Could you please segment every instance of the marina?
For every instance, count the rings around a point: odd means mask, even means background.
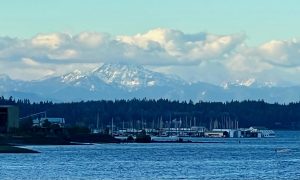
[[[208,130],[204,127],[192,127],[190,128],[173,128],[151,129],[146,129],[142,130],[134,129],[125,129],[117,130],[112,133],[114,137],[121,139],[125,139],[130,136],[134,137],[139,134],[143,131],[153,139],[162,138],[170,140],[174,140],[183,139],[190,137],[197,138],[272,138],[276,137],[275,132],[264,127],[252,127],[248,128],[230,129],[216,129]]]
[[[97,124],[96,128],[90,130],[95,134],[102,133],[106,131],[114,137],[124,140],[130,137],[134,138],[138,135],[142,133],[145,135],[151,136],[151,139],[156,139],[160,137],[170,140],[177,140],[189,137],[210,138],[273,138],[276,136],[274,131],[269,129],[265,127],[257,126],[252,126],[248,128],[239,128],[239,123],[237,120],[233,120],[225,118],[219,121],[218,120],[210,121],[209,128],[202,126],[196,126],[197,122],[196,118],[190,119],[188,124],[188,120],[186,117],[185,122],[180,118],[171,120],[171,114],[170,116],[170,120],[164,123],[162,119],[159,119],[156,124],[153,120],[150,126],[146,123],[147,121],[142,119],[141,121],[137,120],[141,124],[137,123],[136,127],[133,126],[133,122],[126,122],[126,124],[132,126],[129,128],[125,128],[125,122],[121,120],[122,124],[121,128],[119,122],[119,126],[114,124],[114,118],[111,119],[111,124],[106,126],[106,128],[104,129],[99,128],[99,112],[97,115]]]

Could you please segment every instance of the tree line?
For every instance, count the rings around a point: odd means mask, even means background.
[[[156,100],[152,99],[110,100],[86,101],[76,102],[54,103],[50,101],[32,102],[28,99],[20,99],[16,100],[12,97],[8,98],[0,97],[0,105],[17,105],[20,110],[20,117],[24,117],[36,113],[46,111],[48,117],[64,117],[67,125],[72,126],[81,126],[95,128],[96,126],[103,127],[110,125],[112,120],[117,127],[134,128],[156,128],[170,126],[175,121],[180,123],[182,127],[191,125],[210,127],[212,122],[216,121],[221,122],[238,121],[239,127],[262,126],[272,129],[300,129],[300,102],[295,102],[287,104],[267,103],[262,100],[254,101],[250,100],[242,101],[218,102],[205,102],[201,101],[197,102],[189,101],[173,101],[166,99],[160,99]]]

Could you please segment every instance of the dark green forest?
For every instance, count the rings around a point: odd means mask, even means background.
[[[158,128],[159,120],[167,124],[170,120],[179,119],[186,123],[192,122],[194,126],[204,126],[208,127],[211,121],[228,119],[240,122],[238,127],[263,126],[273,129],[300,129],[300,103],[279,104],[277,103],[273,104],[267,103],[262,100],[258,101],[241,101],[243,102],[233,101],[224,103],[220,102],[186,102],[172,101],[165,99],[154,100],[148,99],[117,100],[113,101],[106,100],[73,102],[63,103],[54,103],[49,101],[36,103],[27,99],[21,100],[16,100],[11,97],[7,99],[0,97],[0,105],[17,105],[20,109],[20,117],[24,117],[31,114],[46,111],[48,117],[61,117],[65,118],[66,124],[70,126],[76,125],[78,126],[95,127],[99,118],[99,126],[106,127],[114,118],[114,123],[119,127],[123,127],[128,128],[132,127],[139,128]]]

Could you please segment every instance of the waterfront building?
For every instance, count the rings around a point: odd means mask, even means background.
[[[0,133],[6,133],[11,131],[19,127],[19,109],[17,106],[7,105],[0,105]]]
[[[226,137],[226,133],[223,132],[225,131],[206,131],[205,133],[204,131],[204,136],[207,137],[216,137],[214,138],[218,137],[218,138],[222,137]]]
[[[253,133],[257,134],[257,137],[275,137],[275,132],[272,130],[270,130],[264,127],[259,127],[253,126],[249,128],[249,131]]]
[[[242,137],[241,133],[241,129],[213,129],[212,132],[222,132],[226,134],[228,136],[226,137],[234,138],[238,138]]]

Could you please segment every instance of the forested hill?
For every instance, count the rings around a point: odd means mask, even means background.
[[[104,127],[110,123],[112,118],[117,126],[134,127],[141,127],[143,122],[143,127],[151,127],[158,128],[161,122],[166,123],[179,120],[183,123],[192,123],[192,125],[203,126],[209,127],[211,122],[216,120],[220,122],[227,120],[239,122],[239,127],[262,126],[273,129],[300,129],[300,103],[280,104],[270,104],[263,101],[243,101],[241,102],[233,101],[225,103],[217,102],[183,102],[166,100],[166,99],[155,100],[141,99],[124,100],[106,101],[108,100],[64,103],[55,103],[49,102],[31,103],[28,99],[22,100],[15,100],[12,98],[6,99],[0,96],[0,105],[9,104],[19,105],[20,111],[20,117],[44,111],[47,112],[48,117],[64,117],[68,125],[79,125],[91,127],[95,127],[97,122],[97,115],[99,118],[100,125]]]

